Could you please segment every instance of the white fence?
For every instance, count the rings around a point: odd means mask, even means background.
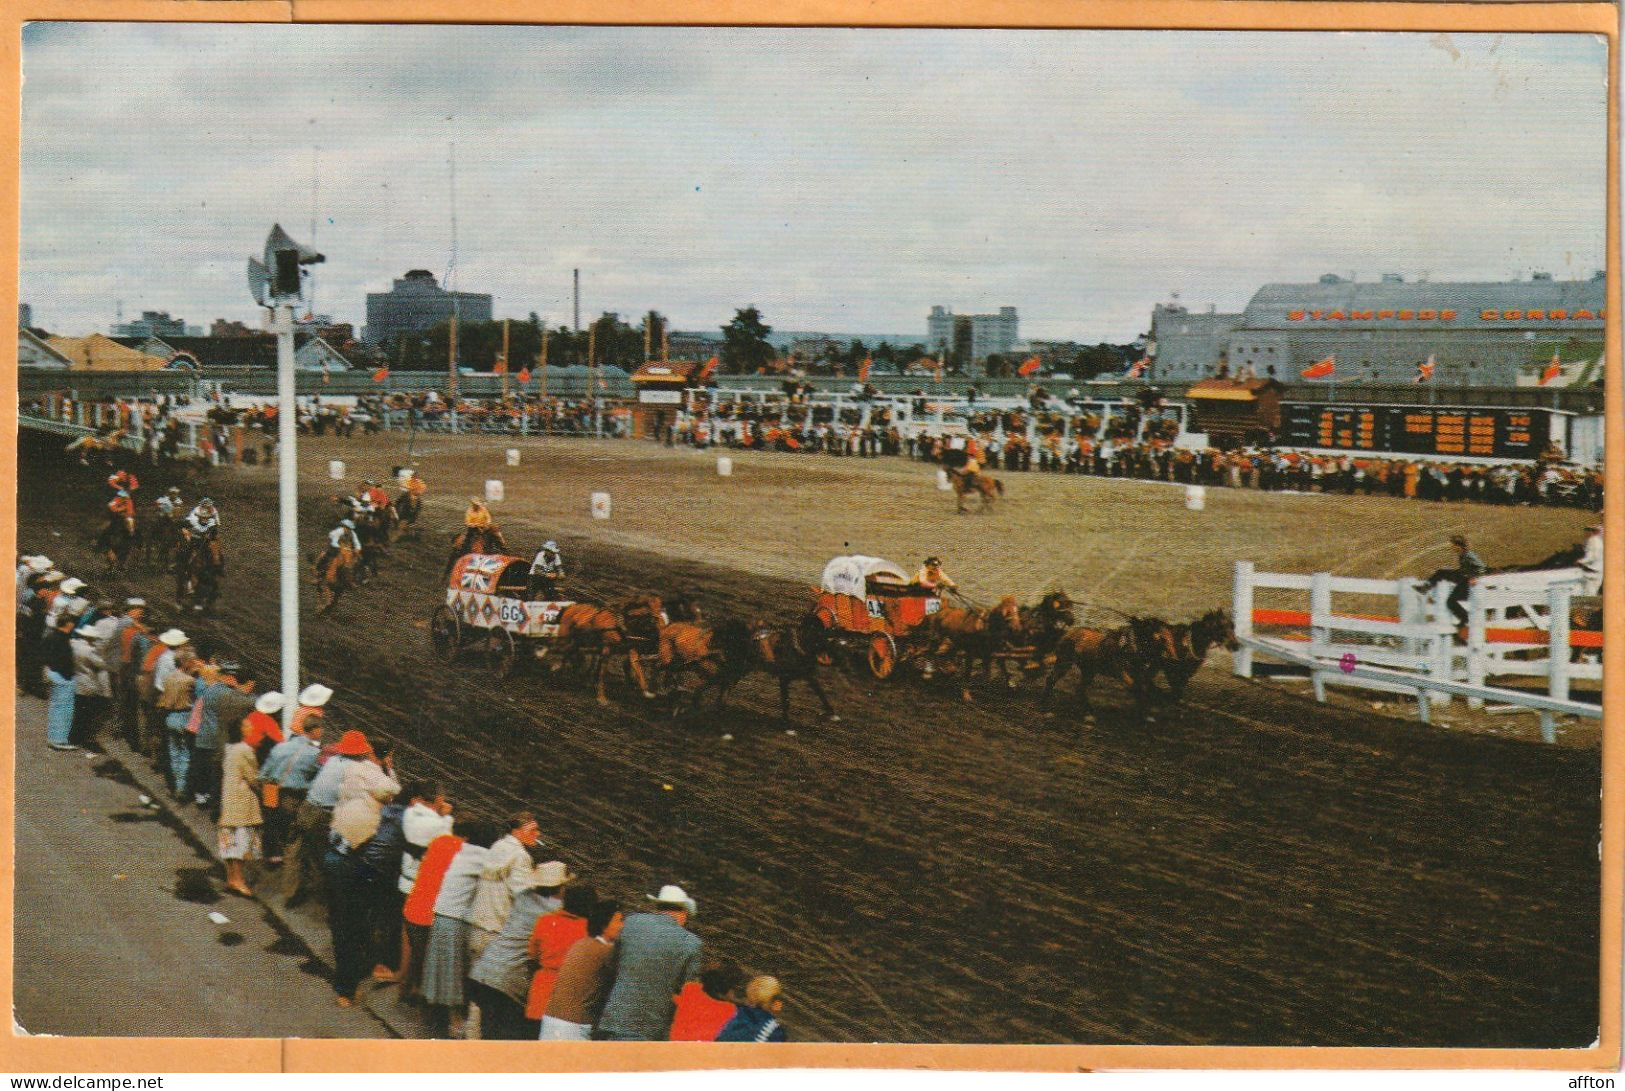
[[[1554,742],[1556,715],[1601,717],[1600,705],[1570,699],[1573,680],[1601,680],[1601,632],[1570,630],[1574,598],[1591,588],[1580,569],[1490,575],[1473,582],[1467,602],[1468,622],[1465,643],[1456,643],[1457,624],[1447,607],[1448,583],[1426,590],[1413,580],[1377,580],[1340,577],[1324,572],[1310,575],[1258,572],[1251,562],[1236,562],[1233,607],[1236,633],[1241,645],[1234,658],[1235,674],[1252,678],[1255,656],[1259,655],[1308,670],[1317,700],[1324,701],[1326,685],[1342,685],[1414,696],[1421,720],[1429,722],[1432,707],[1462,696],[1473,709],[1489,703],[1525,708],[1540,715],[1543,739]],[[1256,607],[1256,592],[1261,589],[1308,592],[1308,610]],[[1381,603],[1382,613],[1337,611],[1333,596],[1358,596],[1370,611],[1373,599]],[[1544,679],[1546,693],[1489,684],[1492,680],[1515,677]],[[1286,634],[1260,635],[1259,626],[1289,628]]]

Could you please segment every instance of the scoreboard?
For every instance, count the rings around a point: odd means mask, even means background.
[[[1550,437],[1550,414],[1532,409],[1286,403],[1282,405],[1281,443],[1293,446],[1382,453],[1521,459],[1535,459],[1546,447]]]

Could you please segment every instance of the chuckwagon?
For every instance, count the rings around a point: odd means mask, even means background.
[[[456,561],[449,577],[444,603],[435,610],[428,625],[435,653],[448,662],[466,650],[482,655],[500,678],[512,674],[522,649],[529,654],[541,653],[558,634],[560,615],[572,602],[534,600],[528,595],[529,562],[519,557],[489,554],[466,554]]]
[[[825,567],[808,622],[818,628],[828,644],[853,657],[861,657],[876,679],[887,679],[917,648],[917,631],[942,605],[936,592],[912,583],[903,569],[888,560],[859,554],[834,557]]]

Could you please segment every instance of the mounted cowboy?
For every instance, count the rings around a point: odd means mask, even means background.
[[[185,507],[180,488],[176,486],[170,486],[163,495],[157,497],[154,503],[160,515],[168,519],[175,520],[181,518]]]
[[[196,552],[217,540],[220,526],[220,515],[211,498],[205,496],[186,516],[182,522],[181,533],[183,544],[183,553]]]
[[[128,470],[120,469],[111,475],[107,480],[108,487],[116,492],[123,491],[132,494],[140,488],[139,483],[135,475]]]
[[[137,536],[137,514],[134,500],[128,490],[119,489],[107,506],[109,515],[96,541],[96,552],[105,555],[110,565],[121,565]]]

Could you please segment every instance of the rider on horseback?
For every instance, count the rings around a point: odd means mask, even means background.
[[[183,557],[207,549],[217,540],[219,531],[219,514],[211,499],[204,496],[185,518],[181,527],[183,546],[181,552]],[[217,562],[223,570],[223,559]]]
[[[564,578],[564,568],[561,555],[555,541],[548,539],[537,553],[529,570],[528,589],[530,599],[544,601],[557,601],[559,582]]]
[[[379,484],[369,481],[364,481],[361,498],[366,501],[372,511],[382,511],[388,507],[390,503],[389,497]]]
[[[353,520],[345,517],[329,533],[327,549],[315,565],[315,571],[320,575],[335,558],[339,558],[343,567],[349,567],[362,552],[362,546]]]
[[[140,488],[139,483],[135,475],[129,471],[121,469],[117,471],[108,478],[108,487],[116,492],[132,493]]]
[[[464,518],[465,531],[458,544],[459,552],[466,553],[472,551],[477,540],[484,538],[488,540],[499,533],[489,511],[484,502],[472,497]]]
[[[111,549],[112,541],[122,523],[126,536],[134,537],[136,528],[136,510],[134,501],[127,489],[119,489],[107,506],[109,514],[97,538],[97,552],[105,552]]]

